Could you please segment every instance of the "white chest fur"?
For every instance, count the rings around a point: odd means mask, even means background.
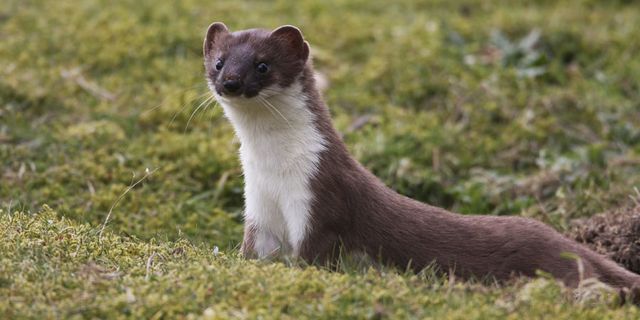
[[[242,98],[226,99],[216,95],[241,142],[240,154],[245,180],[245,222],[254,226],[256,230],[255,249],[259,257],[266,257],[279,249],[295,256],[299,254],[300,247],[310,228],[310,213],[313,196],[309,183],[317,171],[320,159],[319,155],[325,148],[325,141],[314,125],[314,114],[306,107],[306,100],[298,83],[285,89],[264,89],[258,97],[248,99]]]

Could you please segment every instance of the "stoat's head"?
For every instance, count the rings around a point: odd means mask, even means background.
[[[304,39],[299,29],[293,26],[283,26],[271,31],[260,29],[255,29],[232,32],[222,23],[216,22],[209,26],[203,45],[206,76],[210,88],[219,99],[251,99],[259,95],[270,95],[274,92],[287,88],[293,84],[302,72],[309,57],[309,45]]]

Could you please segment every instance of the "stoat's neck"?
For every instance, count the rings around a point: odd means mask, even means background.
[[[317,116],[308,105],[310,97],[304,91],[304,87],[299,81],[286,88],[282,89],[266,89],[258,96],[251,99],[229,99],[219,98],[218,100],[223,107],[225,114],[232,124],[241,143],[241,156],[244,166],[249,162],[254,161],[262,167],[274,169],[280,167],[289,167],[304,158],[313,162],[313,167],[317,167],[318,154],[326,148],[326,139],[316,126]]]

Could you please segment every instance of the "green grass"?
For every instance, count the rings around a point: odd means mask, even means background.
[[[210,106],[189,119],[206,94],[201,55],[202,36],[210,21],[224,21],[232,30],[293,24],[300,27],[311,44],[316,66],[331,82],[325,98],[352,154],[393,188],[414,198],[466,214],[522,215],[537,218],[564,232],[571,221],[626,204],[640,182],[640,53],[640,7],[629,1],[402,1],[281,1],[217,2],[192,0],[175,3],[152,1],[8,1],[0,6],[0,255],[0,316],[17,317],[159,317],[212,315],[254,318],[275,316],[335,318],[402,317],[466,318],[523,317],[638,317],[636,307],[612,308],[608,302],[585,306],[571,300],[569,292],[549,280],[520,281],[502,288],[376,269],[346,269],[336,273],[317,268],[241,260],[234,253],[242,235],[242,178],[237,157],[238,144],[219,107]],[[98,231],[115,203],[102,240],[98,239]],[[147,169],[155,171],[126,193],[127,188],[144,176]],[[352,124],[366,116],[366,125],[352,131]],[[214,258],[213,245],[223,253]]]
[[[62,318],[81,317],[92,318],[117,317],[150,318],[199,317],[218,319],[241,318],[316,318],[329,319],[362,318],[477,318],[511,317],[515,319],[552,315],[556,318],[600,319],[605,318],[634,319],[640,316],[640,310],[634,307],[614,308],[612,295],[585,305],[574,305],[569,291],[550,280],[542,278],[527,282],[521,281],[505,288],[458,282],[453,279],[441,279],[428,272],[420,275],[403,274],[390,270],[369,268],[342,272],[332,272],[314,267],[290,267],[274,262],[251,262],[239,258],[234,254],[219,253],[214,255],[210,246],[194,244],[184,239],[173,241],[151,239],[144,241],[132,236],[119,236],[107,232],[99,239],[97,228],[58,216],[52,209],[46,207],[38,214],[1,214],[0,219],[0,248],[4,254],[0,266],[0,295],[5,297],[0,305],[0,311],[5,317]]]

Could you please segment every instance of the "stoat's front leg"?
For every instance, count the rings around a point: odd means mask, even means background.
[[[254,258],[265,259],[275,256],[281,252],[281,242],[273,233],[266,229],[247,221],[245,224],[244,232],[244,236],[240,251],[244,257],[254,259]]]
[[[256,235],[257,230],[255,226],[248,222],[245,222],[244,229],[244,234],[242,244],[240,250],[241,254],[246,258],[257,258],[257,253],[255,249]]]
[[[256,188],[254,183],[249,183],[245,186],[246,202],[246,207],[244,216],[245,220],[245,234],[241,251],[245,257],[251,257],[263,259],[271,257],[280,253],[281,245],[283,239],[285,224],[279,211],[277,204],[264,189]]]

